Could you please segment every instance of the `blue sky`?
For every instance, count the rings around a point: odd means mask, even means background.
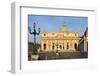
[[[60,27],[62,26],[65,21],[66,24],[66,28],[67,26],[68,31],[73,32],[79,32],[80,36],[82,36],[84,32],[85,31],[87,26],[88,26],[88,17],[84,17],[74,16],[50,16],[36,15],[29,15],[28,18],[28,26],[32,29],[34,21],[36,24],[36,29],[38,30],[39,27],[42,33],[42,31],[45,31],[51,32],[55,32],[59,31]],[[29,34],[28,35],[28,40],[31,42],[35,41],[33,39],[34,36],[33,36]],[[40,36],[37,36],[37,43],[40,39]]]

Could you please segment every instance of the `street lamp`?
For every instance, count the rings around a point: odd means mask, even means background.
[[[34,35],[34,51],[33,49],[32,53],[36,53],[37,51],[36,39],[36,35],[39,35],[40,33],[40,28],[38,28],[38,33],[36,30],[36,23],[34,22],[33,26],[33,30],[32,32],[29,26],[29,33],[33,35]]]

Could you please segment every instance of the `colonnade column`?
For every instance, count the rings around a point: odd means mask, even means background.
[[[46,51],[49,51],[48,46],[49,48],[48,41],[48,40],[46,40]]]

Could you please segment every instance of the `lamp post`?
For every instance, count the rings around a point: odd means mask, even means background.
[[[29,26],[29,33],[33,35],[34,35],[34,51],[33,49],[32,53],[36,53],[37,51],[36,39],[36,35],[39,35],[40,33],[40,28],[38,28],[38,33],[36,30],[36,23],[34,22],[33,26],[33,30],[32,32]]]

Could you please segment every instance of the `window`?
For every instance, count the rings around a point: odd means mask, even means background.
[[[64,45],[63,48],[64,50]]]
[[[43,35],[46,36],[46,34]]]
[[[53,51],[54,49],[54,44],[52,47]]]
[[[62,46],[60,44],[60,49],[62,49]]]
[[[63,50],[64,48],[64,42],[63,44]]]
[[[77,44],[75,42],[74,47],[76,50],[77,48]]]
[[[54,45],[54,42],[52,47],[53,51],[55,46]]]
[[[69,49],[69,43],[67,43],[67,49]]]
[[[44,50],[46,50],[46,44],[44,44]]]

